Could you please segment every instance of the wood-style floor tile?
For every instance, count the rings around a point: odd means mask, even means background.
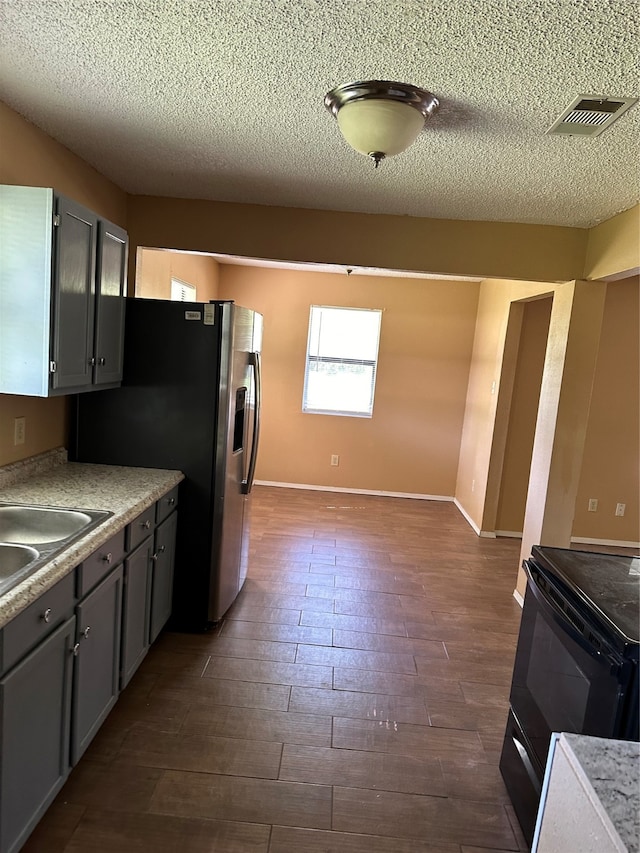
[[[282,625],[271,623],[232,621],[226,621],[221,632],[221,637],[233,637],[287,643],[298,643],[322,645],[331,645],[333,637],[331,628],[321,628],[302,625]]]
[[[335,748],[329,749],[285,744],[283,752],[279,778],[285,780],[330,785],[340,785],[349,787],[446,796],[448,792],[448,786],[443,777],[442,769],[438,760],[414,756],[387,754],[377,752]]]
[[[359,649],[397,654],[418,655],[425,658],[444,659],[448,657],[445,645],[442,641],[428,640],[418,640],[412,638],[352,631],[333,629],[333,645],[337,647]]]
[[[211,654],[220,657],[247,658],[246,659],[288,662],[294,662],[296,655],[296,644],[264,640],[241,638],[236,638],[221,634],[210,647]]]
[[[473,843],[491,847],[514,849],[516,842],[504,808],[498,805],[448,798],[334,787],[332,828],[348,832],[365,832],[402,838],[427,839],[431,842],[460,844]]]
[[[259,750],[264,747],[254,741],[268,741],[280,744],[303,744],[315,746],[331,746],[332,718],[326,715],[264,710],[218,706],[192,708],[188,713],[182,729],[182,734],[195,733],[209,737],[240,738],[251,737],[254,749]],[[251,773],[245,775],[264,775]]]
[[[225,620],[232,620],[251,621],[265,623],[273,623],[285,625],[295,625],[299,624],[301,614],[300,610],[285,609],[278,607],[248,606],[244,604],[244,597],[234,605],[225,615]]]
[[[440,698],[444,699],[464,701],[464,696],[458,681],[390,673],[384,673],[367,670],[339,667],[334,667],[334,689],[368,692],[392,695],[412,696],[424,699]]]
[[[396,635],[406,637],[407,632],[404,620],[392,617],[377,618],[331,613],[314,612],[303,610],[299,624],[317,627],[327,627],[362,632]]]
[[[519,560],[519,542],[478,538],[452,503],[257,487],[253,494],[249,577],[237,600],[217,626],[202,634],[162,633],[27,845],[23,853],[391,853],[486,853],[527,850],[497,766],[507,717],[509,685],[521,611],[512,596]],[[483,582],[490,571],[491,591]]]
[[[315,666],[303,664],[245,660],[230,658],[218,658],[212,657],[203,673],[206,678],[226,679],[252,682],[319,687],[330,687],[332,683],[332,668],[328,666]]]
[[[274,826],[272,833],[269,853],[459,853],[460,849],[458,845],[436,845],[426,842],[361,834]]]
[[[253,853],[267,853],[270,833],[270,826],[236,821],[197,819],[155,814],[125,814],[99,810],[94,810],[81,820],[64,853],[142,853]]]
[[[281,743],[264,742],[257,733],[244,729],[245,738],[240,738],[230,735],[225,737],[205,734],[185,726],[180,735],[166,735],[162,737],[134,728],[125,739],[116,759],[117,764],[207,773],[274,779],[278,776],[282,747]],[[278,712],[260,711],[265,714]],[[251,739],[246,738],[250,733]]]
[[[289,710],[305,713],[329,714],[335,717],[350,717],[362,719],[384,720],[428,726],[430,722],[425,703],[421,698],[354,691],[292,687]]]
[[[130,766],[111,764],[107,766],[82,760],[73,770],[59,797],[69,803],[82,806],[120,811],[145,812],[148,808],[157,784],[164,772],[159,769],[136,766]]]
[[[64,853],[87,807],[67,802],[59,796],[54,802],[46,814],[46,820],[38,824],[26,843],[21,849],[21,853]]]
[[[299,645],[296,657],[296,663],[347,667],[371,670],[384,671],[393,673],[416,674],[416,663],[412,655],[369,651],[357,649],[331,647],[312,645]]]
[[[148,810],[153,813],[256,823],[288,825],[322,829],[331,828],[331,810],[332,790],[330,786],[207,774],[187,773],[165,771],[158,783]]]
[[[291,688],[286,685],[222,679],[212,677],[196,679],[186,676],[182,678],[174,676],[159,682],[150,695],[150,702],[156,705],[161,705],[168,700],[181,700],[192,705],[225,705],[237,707],[260,708],[275,710],[287,710]]]
[[[353,749],[410,756],[433,757],[448,760],[459,760],[473,758],[482,762],[484,755],[483,748],[477,732],[440,728],[403,723],[391,720],[364,720],[352,718],[334,718],[332,744],[333,748]]]

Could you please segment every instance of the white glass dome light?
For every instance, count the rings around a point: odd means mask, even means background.
[[[335,88],[326,95],[324,101],[326,107],[334,116],[347,143],[357,151],[373,159],[377,167],[383,158],[396,155],[407,149],[415,140],[424,126],[426,119],[439,108],[439,100],[429,92],[409,84],[373,80],[346,84]]]

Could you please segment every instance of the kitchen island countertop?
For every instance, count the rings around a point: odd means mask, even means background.
[[[95,528],[74,542],[32,574],[0,596],[0,628],[4,625],[79,564],[111,537],[185,478],[180,471],[67,462],[65,453],[58,450],[34,458],[32,465],[29,460],[0,468],[0,503],[26,504],[109,511],[113,514]]]

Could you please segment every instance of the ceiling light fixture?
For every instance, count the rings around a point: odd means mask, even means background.
[[[324,98],[325,107],[333,114],[345,139],[355,150],[372,158],[377,168],[382,159],[399,154],[412,144],[422,129],[426,121],[439,107],[439,101],[432,93],[409,84],[387,81],[373,80],[345,84],[332,89]]]

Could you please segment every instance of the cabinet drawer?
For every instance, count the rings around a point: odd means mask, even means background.
[[[126,549],[129,553],[148,536],[149,536],[153,529],[155,524],[155,504],[153,504],[126,527]]]
[[[0,672],[4,672],[11,667],[58,625],[72,616],[75,602],[75,571],[72,571],[7,624],[0,632]]]
[[[156,514],[155,519],[156,525],[160,523],[177,507],[178,501],[178,486],[175,486],[174,488],[156,502]]]
[[[87,558],[83,562],[78,571],[78,597],[82,597],[123,560],[125,552],[125,530],[123,529],[112,537]]]

